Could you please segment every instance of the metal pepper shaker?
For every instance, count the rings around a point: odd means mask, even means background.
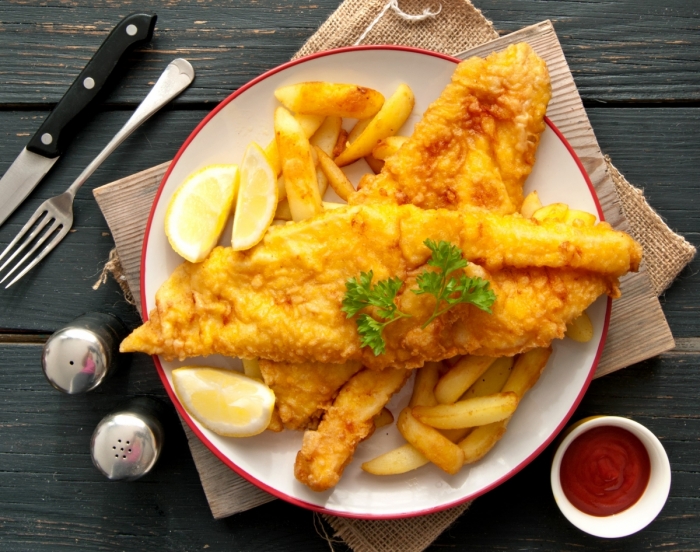
[[[134,480],[140,478],[151,470],[157,461],[164,443],[164,430],[161,421],[165,414],[165,406],[159,401],[146,397],[137,397],[104,417],[97,426],[91,439],[91,452],[94,465],[110,480]]]
[[[69,394],[83,393],[93,390],[115,371],[120,357],[119,344],[128,332],[123,323],[115,316],[105,313],[93,312],[82,315],[51,335],[44,346],[42,356],[42,367],[49,382],[57,389]]]

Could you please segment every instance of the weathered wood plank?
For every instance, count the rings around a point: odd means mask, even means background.
[[[695,247],[700,247],[700,181],[693,174],[700,165],[700,109],[687,108],[665,109],[626,109],[594,108],[587,111],[603,152],[610,155],[618,169],[633,183],[644,190],[648,201],[673,229],[683,234]],[[693,337],[699,335],[697,323],[700,311],[700,259],[696,257],[660,300],[675,337]]]
[[[154,80],[171,57],[187,57],[197,70],[197,81],[175,103],[217,102],[250,79],[287,60],[338,6],[338,0],[321,0],[312,4],[279,0],[264,3],[221,0],[189,0],[170,3],[149,0],[136,3],[81,0],[63,3],[32,0],[3,6],[0,17],[0,76],[3,80],[0,103],[23,104],[55,104],[111,28],[121,17],[134,10],[152,11],[160,15],[153,44],[132,55],[134,65],[109,102],[136,102],[145,95],[147,83]],[[553,20],[584,101],[700,101],[700,17],[694,2],[671,0],[661,3],[651,0],[547,0],[527,3],[520,0],[475,0],[476,4],[503,35],[547,18]]]
[[[208,550],[329,550],[326,544],[314,533],[312,513],[277,501],[216,523],[212,520],[182,432],[173,418],[169,422],[165,452],[153,472],[135,483],[109,483],[92,466],[89,455],[89,436],[101,417],[127,397],[143,393],[163,399],[165,395],[149,358],[135,354],[131,364],[93,393],[81,396],[66,396],[52,389],[44,379],[39,365],[40,345],[0,345],[0,393],[2,438],[0,442],[0,548],[11,550],[54,550],[60,546],[78,550],[201,550],[208,544]],[[477,500],[459,522],[440,537],[431,550],[529,549],[638,550],[674,543],[669,549],[696,549],[700,534],[700,440],[700,407],[694,398],[700,354],[672,352],[593,382],[573,420],[598,413],[629,416],[646,425],[659,436],[668,451],[673,471],[671,497],[658,519],[642,532],[623,541],[606,541],[589,537],[572,527],[561,515],[547,490],[552,447],[507,483]]]
[[[51,332],[66,321],[87,310],[109,307],[133,325],[138,321],[133,308],[121,300],[117,285],[112,280],[95,292],[91,288],[114,243],[106,224],[92,196],[93,188],[172,158],[181,143],[207,111],[164,111],[148,122],[115,152],[92,177],[78,195],[76,210],[76,232],[16,287],[0,291],[0,329]],[[700,109],[688,108],[664,109],[594,108],[587,111],[603,152],[611,155],[616,166],[635,184],[644,189],[651,203],[673,228],[683,233],[695,246],[700,246],[700,212],[697,168],[700,164]],[[0,244],[7,243],[42,200],[62,192],[126,120],[128,113],[103,111],[81,132],[64,156],[20,209],[0,230]],[[662,298],[662,305],[675,337],[698,336],[697,317],[700,310],[700,259],[696,259]],[[4,172],[26,142],[27,128],[42,114],[35,112],[1,112],[0,120],[0,173]],[[76,301],[65,301],[66,296],[80,298]]]

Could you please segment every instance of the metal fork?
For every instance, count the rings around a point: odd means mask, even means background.
[[[85,169],[64,193],[44,201],[17,235],[0,254],[0,261],[10,255],[0,268],[0,273],[8,267],[9,270],[0,281],[2,283],[20,268],[26,261],[32,260],[23,269],[5,288],[9,288],[44,258],[68,233],[73,223],[73,200],[78,190],[109,155],[137,128],[161,108],[188,87],[194,77],[194,71],[190,63],[179,57],[169,64],[149,93],[126,123],[109,143]],[[10,264],[23,251],[31,245],[31,249],[17,262],[10,269]],[[46,246],[32,258],[35,253],[50,238],[52,238]]]

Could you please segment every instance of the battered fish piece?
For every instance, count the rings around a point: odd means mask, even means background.
[[[326,413],[316,431],[305,431],[303,439],[302,447],[296,458],[295,467],[295,477],[315,491],[324,491],[336,485],[340,478],[346,465],[350,462],[359,442],[371,435],[375,428],[373,419],[390,399],[406,382],[410,374],[409,370],[386,369],[381,371],[363,370],[350,379],[341,390],[333,404]]]
[[[485,59],[474,58],[459,64],[449,85],[428,109],[400,153],[388,159],[380,176],[366,175],[360,189],[349,201],[357,204],[382,202],[411,203],[424,208],[454,208],[478,207],[508,214],[519,209],[523,198],[522,187],[533,166],[540,135],[544,128],[544,116],[551,92],[546,64],[536,56],[529,45],[522,43]],[[322,412],[329,398],[323,375],[327,367],[304,363],[306,374],[286,363],[276,369],[269,360],[266,365],[269,373],[275,374],[277,405],[288,417],[284,424],[288,428],[303,428],[304,419],[313,424],[317,421],[310,412]],[[335,385],[335,372],[327,372]]]
[[[642,248],[630,237],[602,222],[593,227],[529,220],[517,215],[502,216],[474,211],[421,210],[413,206],[369,205],[336,209],[303,222],[271,229],[259,246],[241,253],[220,246],[201,264],[183,263],[158,292],[150,320],[122,342],[121,350],[184,358],[217,353],[234,357],[258,357],[276,361],[341,363],[354,359],[371,368],[413,368],[459,354],[510,356],[534,347],[547,346],[553,338],[563,337],[565,326],[601,294],[618,295],[618,277],[638,267]],[[472,263],[482,267],[497,296],[491,315],[469,305],[459,305],[437,318],[423,330],[420,326],[433,312],[434,300],[431,295],[414,295],[415,278],[425,267],[431,253],[423,243],[427,238],[455,243]],[[385,329],[386,353],[375,357],[370,349],[361,348],[355,322],[340,311],[347,280],[373,269],[375,281],[395,276],[406,282],[397,299],[398,308],[412,316],[393,323]]]
[[[362,368],[360,362],[350,362],[343,364],[316,363],[312,362],[300,363],[274,362],[260,358],[259,365],[265,384],[269,386],[275,394],[277,408],[285,430],[316,429],[323,414],[331,405],[341,387]]]
[[[544,115],[551,96],[550,80],[545,62],[525,43],[510,46],[504,51],[492,54],[485,59],[475,57],[460,63],[453,74],[451,82],[436,101],[428,108],[409,139],[396,154],[388,158],[380,174],[363,176],[358,192],[349,199],[350,204],[382,203],[413,204],[424,209],[476,207],[503,214],[518,212],[523,200],[523,185],[535,162],[535,153],[545,126]]]

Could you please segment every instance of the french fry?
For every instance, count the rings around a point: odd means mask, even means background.
[[[515,362],[509,377],[504,386],[502,392],[511,392],[516,394],[519,399],[537,382],[552,352],[551,348],[536,348],[520,355]],[[504,435],[510,418],[476,428],[459,443],[459,447],[463,450],[465,457],[465,464],[471,464],[483,458]]]
[[[278,190],[278,202],[280,202],[286,199],[287,195],[284,177],[283,175],[279,175],[277,182]],[[277,151],[276,149],[275,147],[275,151]]]
[[[364,157],[365,160],[372,170],[373,174],[379,174],[383,168],[385,162],[376,158],[371,154]]]
[[[568,205],[561,203],[553,203],[537,209],[532,215],[531,218],[538,221],[542,222],[546,220],[548,221],[565,222],[568,210],[569,210]]]
[[[463,439],[458,445],[464,454],[464,464],[470,464],[476,462],[485,456],[505,433],[508,419],[504,420],[476,428]]]
[[[258,361],[257,357],[252,359],[241,359],[243,366],[245,375],[251,378],[257,379],[262,381],[262,374],[260,370]]]
[[[407,443],[401,446],[362,464],[361,467],[363,471],[376,475],[392,475],[404,473],[418,468],[428,463],[429,459],[409,443]]]
[[[538,380],[552,352],[552,347],[546,348],[536,348],[519,355],[513,366],[511,373],[501,392],[514,392],[520,400],[524,395]]]
[[[394,420],[393,414],[385,407],[374,417],[375,428],[380,428],[392,424]]]
[[[338,138],[332,152],[330,156],[334,159],[338,156],[343,152],[347,145],[348,139],[348,132],[344,129],[341,128]]]
[[[311,145],[319,148],[329,156],[332,156],[333,150],[338,140],[342,126],[342,118],[335,116],[328,116],[315,133],[311,136],[310,141]]]
[[[390,136],[379,141],[372,151],[372,156],[379,160],[385,160],[392,155],[394,155],[409,138],[405,136]]]
[[[465,399],[493,394],[501,391],[511,372],[514,361],[514,357],[501,357],[496,359],[484,374],[478,378],[476,382],[462,395],[461,399]]]
[[[279,88],[274,92],[276,98],[288,109],[296,113],[364,119],[374,116],[380,109],[384,103],[384,98],[382,94],[375,90],[353,84],[348,84],[324,82],[303,82]]]
[[[439,378],[441,364],[438,362],[426,362],[422,368],[416,371],[412,396],[408,406],[433,406],[437,404],[434,392],[435,386]]]
[[[273,220],[292,221],[292,216],[288,200],[284,199],[278,202],[275,214]]]
[[[393,95],[386,101],[381,109],[364,130],[335,160],[338,166],[344,166],[362,157],[369,155],[380,140],[396,134],[408,118],[414,106],[415,100],[413,93],[407,85],[401,84]]]
[[[406,440],[434,464],[448,473],[453,474],[458,472],[464,462],[464,454],[461,448],[449,440],[435,429],[422,423],[413,417],[410,406],[403,409],[399,416],[397,424],[399,430]]]
[[[439,431],[453,443],[457,443],[460,441],[474,429],[472,428],[458,428],[454,429],[443,429]]]
[[[458,400],[462,395],[491,366],[496,359],[492,357],[466,355],[454,366],[445,374],[439,380],[435,388],[435,397],[440,404],[451,404]]]
[[[567,329],[565,335],[574,341],[584,343],[590,341],[594,335],[594,331],[592,323],[586,312],[583,312],[582,314],[567,325]]]
[[[348,134],[346,140],[346,145],[351,143],[355,141],[364,131],[372,120],[371,118],[358,120]]]
[[[519,397],[513,392],[502,392],[491,395],[462,400],[452,404],[442,404],[434,406],[417,406],[412,408],[411,412],[416,419],[429,426],[438,429],[454,429],[480,426],[496,422],[510,417],[517,407]]]
[[[324,209],[328,210],[329,209],[334,209],[344,207],[348,205],[341,203],[324,201],[322,202]]]
[[[576,221],[583,226],[593,226],[596,224],[597,220],[596,216],[590,213],[583,211],[579,210],[569,209],[566,215],[565,222],[569,223],[573,223]]]
[[[316,146],[315,151],[318,156],[320,168],[328,180],[331,187],[343,200],[347,201],[351,194],[355,192],[354,188],[343,172],[327,154]]]
[[[524,199],[521,208],[521,215],[526,218],[531,218],[536,211],[542,207],[542,204],[539,198],[537,191],[533,191],[528,194]]]
[[[299,123],[306,137],[310,138],[324,122],[325,117],[314,115],[297,115],[293,116]],[[269,163],[276,175],[280,175],[282,171],[281,163],[278,149],[277,140],[273,139],[264,150]],[[278,199],[284,199],[286,196],[286,192],[283,187]]]
[[[275,111],[275,131],[282,167],[290,210],[294,221],[303,220],[320,213],[323,209],[316,176],[316,171],[313,161],[309,141],[297,120],[285,109],[281,107]]]

